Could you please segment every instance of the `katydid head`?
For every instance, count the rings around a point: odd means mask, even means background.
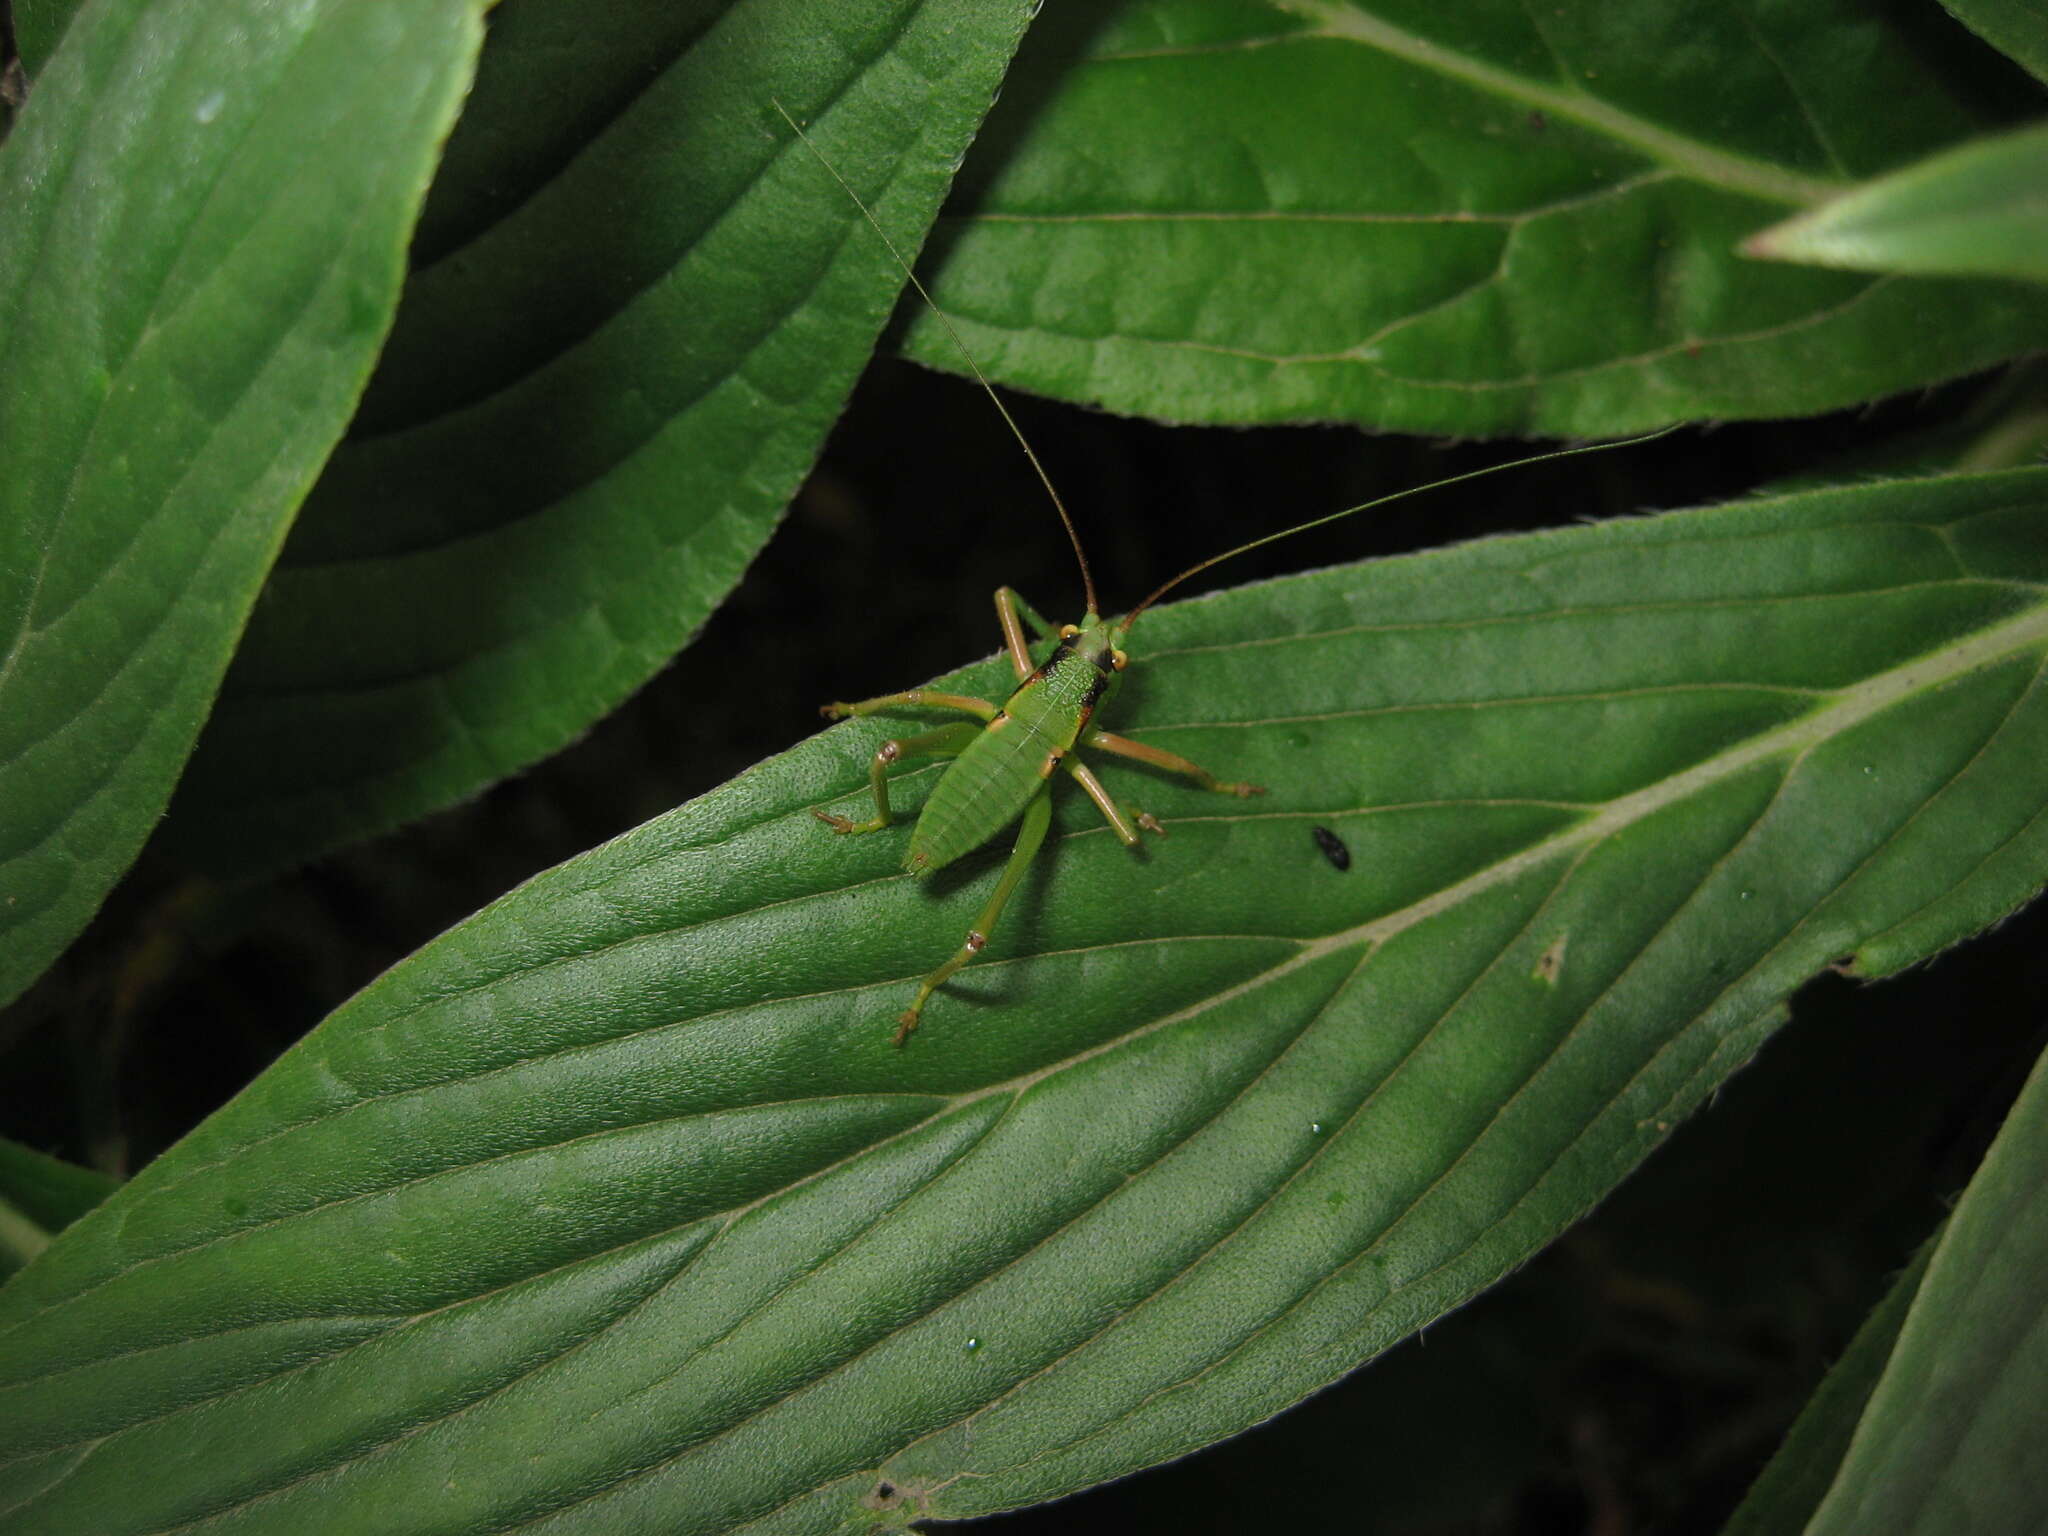
[[[1128,663],[1128,657],[1119,644],[1126,624],[1102,620],[1091,606],[1080,624],[1068,624],[1059,629],[1056,655],[1072,654],[1087,662],[1106,677],[1122,672]]]

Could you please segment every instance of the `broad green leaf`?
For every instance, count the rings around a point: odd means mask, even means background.
[[[1759,257],[1865,271],[1935,274],[1978,274],[2048,281],[2048,123],[1959,147],[1850,192],[1812,212],[1765,230],[1744,242],[1744,253]]]
[[[1760,265],[1736,255],[1741,238],[1857,183],[2041,107],[2038,94],[2015,101],[2010,68],[1958,28],[1862,0],[1795,0],[1761,10],[1710,0],[1565,0],[1535,8],[1485,0],[1128,0],[1047,16],[962,182],[964,211],[945,225],[933,290],[991,374],[1029,390],[1172,421],[1346,421],[1411,431],[1606,435],[1683,419],[1807,414],[1922,385],[2038,349],[2048,340],[2048,296],[2009,285],[1874,278]],[[927,317],[910,328],[907,351],[937,368],[961,367],[949,338]]]
[[[56,48],[73,17],[82,6],[83,0],[12,0],[16,40],[25,70],[31,78],[37,77]]]
[[[9,1139],[0,1137],[0,1279],[43,1251],[52,1235],[83,1215],[119,1186],[117,1181],[101,1173],[65,1162]]]
[[[1029,0],[731,0],[667,8],[540,0],[506,10],[486,52],[475,110],[450,150],[458,182],[427,220],[428,241],[359,419],[314,491],[273,576],[166,827],[167,846],[190,865],[227,872],[283,864],[448,805],[574,741],[675,654],[740,577],[811,465],[903,283],[903,274],[843,191],[774,110],[814,120],[819,151],[863,194],[902,249],[914,250],[991,98],[1028,15]]]
[[[1948,10],[1980,36],[2029,70],[2037,80],[2048,81],[2048,5],[2041,0],[1942,0]]]
[[[1846,1536],[1880,1529],[1904,1536],[1955,1532],[2028,1534],[2048,1528],[2048,1476],[2043,1476],[2042,1447],[2048,1440],[2048,1293],[2041,1281],[2048,1268],[2048,1056],[2043,1056],[1939,1240],[1884,1370],[1833,1485],[1807,1529],[1814,1536]]]
[[[194,741],[283,530],[350,413],[397,299],[405,240],[479,43],[479,0],[443,0],[399,7],[247,0],[109,0],[81,15],[38,80],[0,164],[0,668],[0,1001],[16,995],[80,929],[156,823]]]
[[[994,847],[926,883],[900,873],[901,836],[830,837],[812,810],[857,810],[884,720],[845,725],[522,887],[378,980],[0,1292],[0,1491],[22,1532],[267,1531],[818,1531],[1007,1509],[1161,1461],[1257,1422],[1343,1374],[1523,1262],[1604,1194],[1772,1033],[1791,988],[1829,963],[1877,973],[1913,962],[2009,912],[2048,876],[2048,470],[1855,486],[1491,542],[1248,587],[1148,614],[1113,724],[1271,788],[1249,804],[1101,764],[1172,831],[1133,857],[1075,794],[986,955],[945,990],[906,1049],[887,1042],[915,979],[958,943],[1003,853]],[[947,681],[986,694],[1008,677],[993,659]],[[1317,849],[1318,825],[1349,845],[1348,872]]]
[[[1800,1536],[1832,1483],[1872,1393],[1894,1349],[1908,1309],[1920,1287],[1936,1243],[1931,1239],[1917,1254],[1870,1315],[1805,1407],[1782,1445],[1726,1527],[1722,1536]]]

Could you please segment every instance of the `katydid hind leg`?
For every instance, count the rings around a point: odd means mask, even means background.
[[[1033,629],[1042,640],[1058,640],[1062,628],[1048,620],[1036,610],[1030,602],[1013,589],[1006,586],[998,590],[997,599],[1000,604],[1006,601],[1018,615]]]
[[[882,743],[871,760],[870,781],[877,808],[877,816],[862,823],[815,808],[812,813],[836,833],[854,835],[880,830],[892,824],[893,816],[888,796],[887,775],[890,768],[911,757],[956,757],[981,731],[980,725],[961,721],[908,737],[891,739]]]
[[[1049,787],[1040,789],[1023,811],[1016,842],[995,891],[956,952],[922,981],[911,1005],[899,1017],[895,1043],[900,1046],[919,1023],[923,1009],[934,991],[985,947],[1006,906],[1045,839],[1051,820],[1051,798]]]

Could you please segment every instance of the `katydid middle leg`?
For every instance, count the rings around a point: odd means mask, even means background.
[[[898,1045],[917,1027],[923,1007],[936,989],[984,948],[1009,900],[1045,839],[1051,819],[1051,797],[1049,787],[1041,787],[1024,808],[1016,842],[995,891],[958,949],[949,959],[924,978],[909,1008],[900,1015],[894,1042]]]

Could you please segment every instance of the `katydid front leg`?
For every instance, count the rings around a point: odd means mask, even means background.
[[[1104,730],[1091,729],[1082,734],[1082,743],[1192,779],[1201,788],[1214,792],[1234,795],[1242,798],[1265,793],[1264,787],[1255,784],[1226,782],[1186,758]]]
[[[1069,754],[1064,764],[1065,769],[1089,797],[1108,823],[1111,829],[1127,847],[1135,848],[1140,845],[1139,827],[1164,837],[1166,829],[1148,813],[1120,806],[1092,771],[1077,756]]]
[[[995,592],[995,604],[1006,650],[1019,683],[1028,679],[1036,669],[1030,656],[1023,626],[1027,621],[1043,640],[1057,641],[1061,632],[1035,610],[1029,602],[1006,585]]]
[[[992,897],[977,918],[956,953],[922,980],[912,1004],[900,1015],[894,1041],[899,1047],[918,1024],[925,1004],[937,988],[985,947],[1008,901],[1043,842],[1051,822],[1051,800],[1049,786],[1041,788],[1028,803],[1023,812],[1016,843]]]

